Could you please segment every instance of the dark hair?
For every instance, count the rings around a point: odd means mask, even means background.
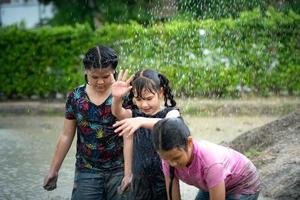
[[[153,132],[153,143],[156,150],[159,151],[161,150],[166,151],[170,150],[174,148],[182,148],[186,149],[187,145],[188,137],[190,136],[190,132],[189,129],[182,118],[181,117],[175,118],[176,117],[172,117],[170,118],[166,118],[159,121],[154,125]]]
[[[101,45],[99,45],[95,47],[89,49],[85,55],[83,61],[84,67],[87,71],[88,70],[95,68],[104,68],[111,67],[112,69],[116,69],[118,62],[118,58],[113,49],[109,47]]]
[[[169,85],[169,80],[163,75],[153,70],[149,69],[145,69],[145,70],[140,71],[135,74],[133,79],[131,83],[132,87],[129,97],[131,101],[133,97],[138,97],[143,99],[143,95],[142,94],[144,89],[145,89],[154,94],[155,93],[159,92],[162,87],[163,89],[164,98],[165,104],[163,104],[167,107],[175,107],[176,105],[176,101],[172,98],[174,98],[172,91]],[[133,91],[136,91],[136,96],[134,96]]]
[[[83,60],[84,68],[85,70],[98,69],[106,68],[110,67],[115,70],[118,64],[118,58],[113,49],[109,47],[101,45],[99,45],[95,47],[89,49],[85,55]],[[87,85],[88,83],[88,81],[86,73],[85,75],[85,81]],[[117,74],[115,72],[114,77],[115,79],[117,75]]]

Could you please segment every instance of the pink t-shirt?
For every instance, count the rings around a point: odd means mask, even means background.
[[[181,168],[175,168],[175,176],[187,184],[195,186],[200,189],[207,191],[215,186],[224,180],[226,189],[226,195],[231,194],[253,194],[259,191],[260,186],[260,182],[257,170],[250,160],[240,153],[232,149],[206,141],[202,141],[197,142],[193,141],[194,147],[193,152],[194,158],[190,166]],[[163,160],[163,170],[165,175],[169,176],[169,166],[166,161]]]

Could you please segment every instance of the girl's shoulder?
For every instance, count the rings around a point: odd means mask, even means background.
[[[77,87],[72,89],[69,94],[69,95],[73,93],[81,93],[85,92],[86,85],[85,87],[85,85],[81,85]]]
[[[75,88],[71,91],[69,93],[67,96],[67,98],[68,100],[75,99],[75,100],[81,98],[84,94],[85,96],[85,85],[80,85],[82,86],[79,86]]]
[[[233,157],[232,151],[230,148],[213,143],[209,141],[203,140],[199,140],[194,143],[194,147],[195,149],[194,154],[195,154],[201,159],[203,164],[208,167],[212,166],[218,163],[222,163],[226,160],[231,160]]]
[[[161,111],[157,113],[159,116],[159,118],[163,118],[166,117],[166,116],[169,112],[174,111],[176,110],[180,113],[179,109],[176,107],[164,107],[164,108],[160,110]]]
[[[179,109],[175,107],[163,107],[160,111],[153,116],[155,118],[165,118],[166,116],[170,111],[177,110],[179,111]]]
[[[169,112],[173,110],[178,110],[179,112],[179,108],[175,107],[165,107],[160,111]]]
[[[165,115],[169,114],[167,113],[173,110],[179,110],[178,108],[174,107],[163,107],[160,111],[155,114],[150,116],[151,115],[147,115],[142,112],[137,108],[132,108],[132,111],[133,117],[140,117],[157,118],[163,118],[167,116]]]

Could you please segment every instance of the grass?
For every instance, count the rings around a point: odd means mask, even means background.
[[[203,117],[224,116],[283,116],[297,109],[300,109],[300,97],[278,97],[260,98],[256,97],[237,99],[204,99],[199,97],[197,98],[175,98],[177,102],[177,105],[183,115],[187,115]],[[29,101],[25,102],[19,101],[17,102],[8,101],[4,102],[0,102],[0,116],[15,115],[50,115],[59,116],[64,114],[65,105],[64,101],[59,102],[39,101],[31,102]]]
[[[255,157],[257,157],[263,152],[258,149],[260,148],[253,146],[255,147],[252,147],[247,151],[243,154],[248,158],[251,159]]]
[[[178,106],[183,114],[195,116],[205,116],[203,117],[212,116],[226,116],[230,115],[239,116],[253,116],[257,115],[272,116],[280,116],[285,115],[297,109],[300,109],[300,98],[295,97],[289,98],[274,97],[272,98],[260,98],[244,99],[228,100],[212,99],[214,100],[206,99],[195,98],[177,99]]]

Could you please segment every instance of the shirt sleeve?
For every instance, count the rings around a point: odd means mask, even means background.
[[[214,187],[220,183],[220,182],[225,180],[226,176],[226,174],[224,166],[222,163],[216,163],[208,168],[207,172],[206,179],[205,178],[207,185],[208,189],[210,189]]]
[[[68,96],[66,101],[65,110],[65,118],[71,120],[75,119],[74,101],[73,98],[74,94],[72,91]]]

